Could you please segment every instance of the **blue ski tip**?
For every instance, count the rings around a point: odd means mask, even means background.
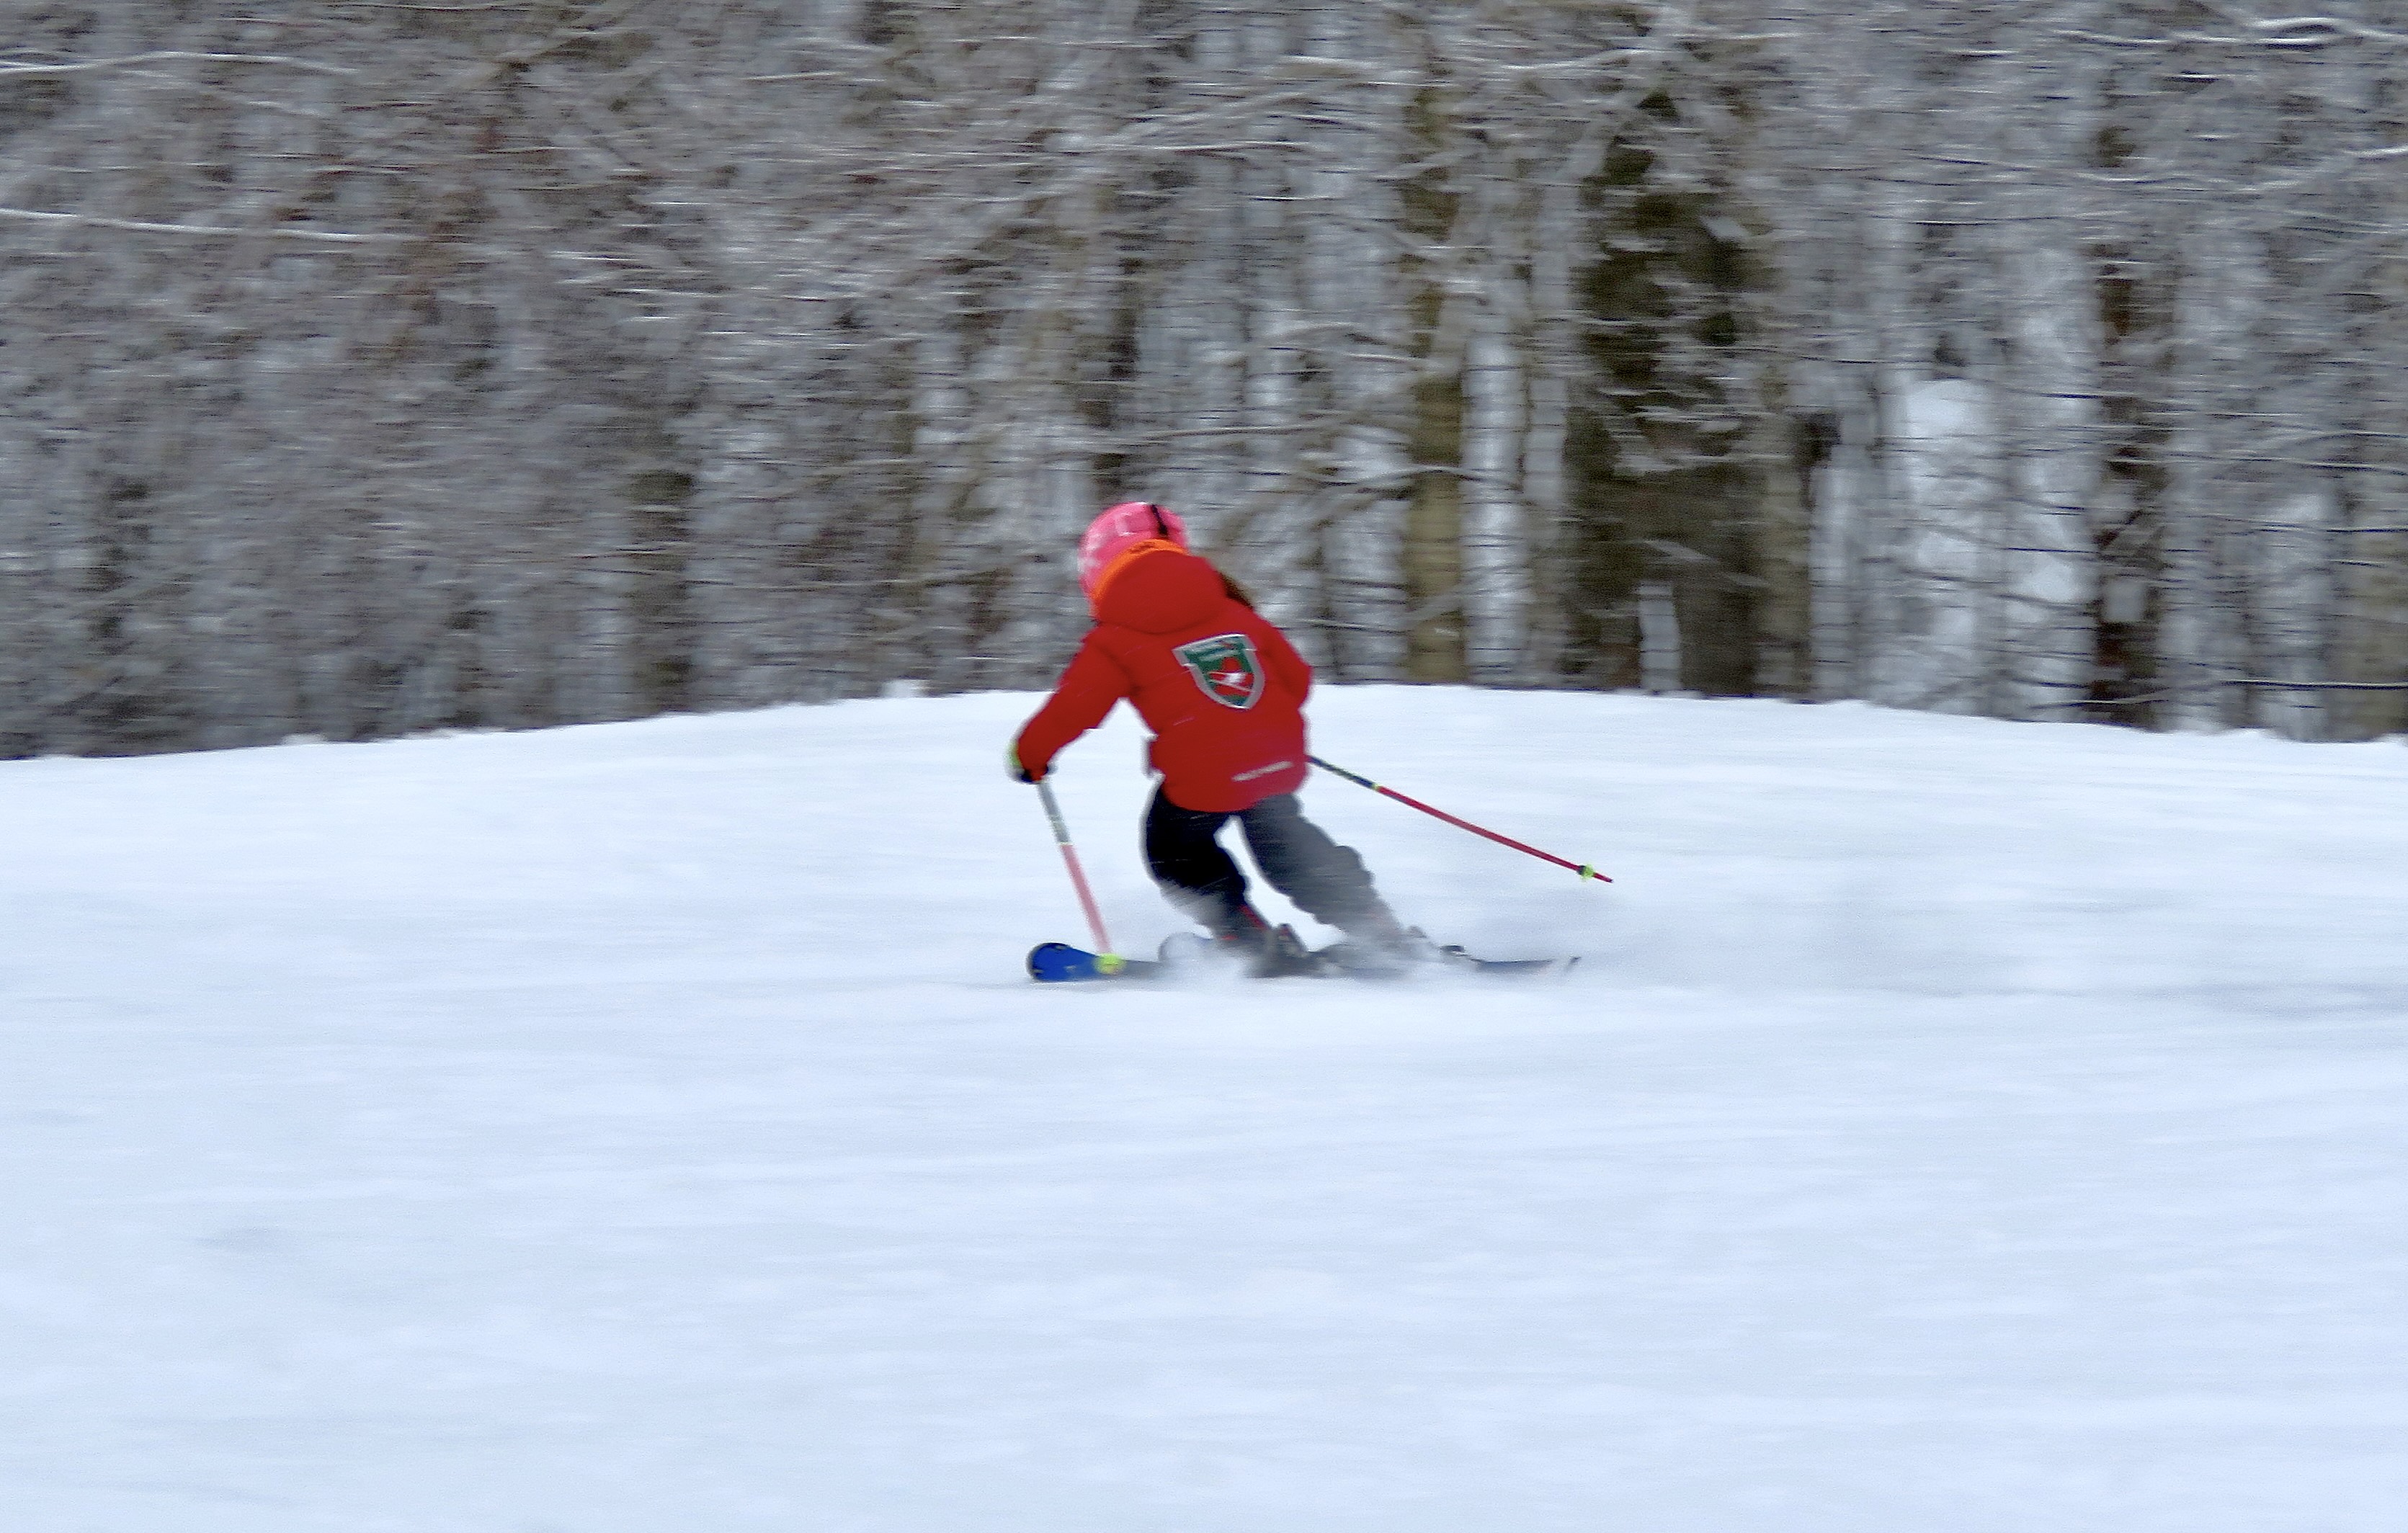
[[[1046,942],[1031,950],[1027,959],[1027,968],[1032,978],[1041,982],[1061,982],[1096,980],[1107,977],[1097,955],[1060,942]]]
[[[1096,954],[1058,942],[1048,942],[1032,949],[1026,964],[1031,977],[1041,982],[1063,982],[1106,980],[1125,980],[1152,978],[1159,973],[1161,965],[1148,961],[1129,959],[1113,954]]]

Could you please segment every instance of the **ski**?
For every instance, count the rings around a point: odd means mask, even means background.
[[[1157,979],[1168,967],[1158,962],[1095,953],[1059,942],[1046,942],[1032,949],[1027,957],[1027,969],[1033,980],[1048,983]]]
[[[1175,973],[1197,971],[1197,961],[1181,962],[1153,961],[1094,953],[1061,942],[1046,942],[1031,950],[1026,966],[1032,979],[1046,983],[1159,980]],[[1431,947],[1435,961],[1454,970],[1497,979],[1538,979],[1567,974],[1580,962],[1577,957],[1496,960],[1474,957],[1456,946]],[[1292,968],[1276,977],[1352,978],[1367,980],[1399,979],[1410,970],[1369,971],[1352,968],[1332,958],[1316,967]]]
[[[1578,956],[1529,959],[1482,959],[1467,953],[1458,946],[1446,946],[1437,949],[1442,959],[1450,964],[1487,977],[1501,978],[1540,978],[1567,974],[1581,962]]]

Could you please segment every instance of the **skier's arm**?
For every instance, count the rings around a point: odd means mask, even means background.
[[[1045,776],[1056,753],[1077,738],[1100,724],[1114,705],[1130,693],[1133,683],[1121,665],[1091,638],[1080,651],[1063,675],[1052,696],[1018,735],[1012,748],[1016,761],[1031,781]]]
[[[1277,627],[1266,623],[1261,625],[1265,641],[1262,646],[1265,662],[1273,678],[1293,693],[1299,707],[1307,699],[1312,686],[1312,669]]]

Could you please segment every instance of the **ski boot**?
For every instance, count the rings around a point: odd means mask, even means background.
[[[1345,936],[1340,941],[1320,951],[1317,957],[1329,968],[1361,979],[1399,979],[1432,954],[1431,943],[1418,928],[1404,927],[1383,905],[1361,917],[1341,924]]]
[[[1321,957],[1306,947],[1289,924],[1273,926],[1249,906],[1242,906],[1221,924],[1221,929],[1210,936],[1182,932],[1166,938],[1159,953],[1164,963],[1190,969],[1225,965],[1251,978],[1276,978],[1326,972]]]

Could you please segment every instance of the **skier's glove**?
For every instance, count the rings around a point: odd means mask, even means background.
[[[1016,742],[1007,747],[1007,771],[1013,781],[1025,784],[1035,784],[1044,774],[1040,772],[1032,773],[1023,766],[1017,753]]]

